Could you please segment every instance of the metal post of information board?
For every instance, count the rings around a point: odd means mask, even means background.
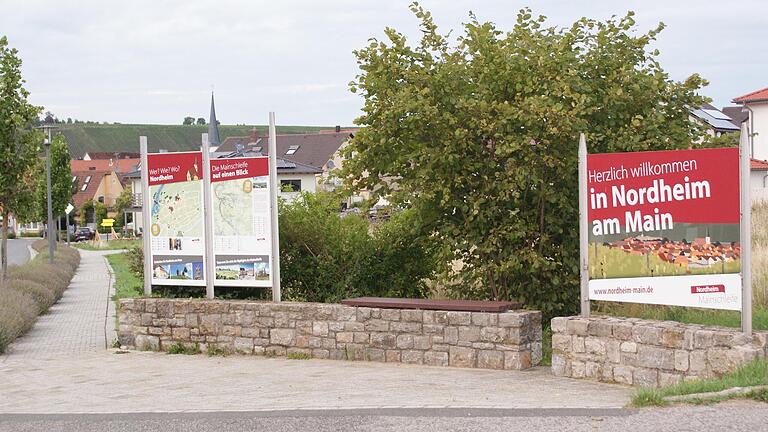
[[[270,203],[271,235],[271,257],[272,289],[273,301],[277,302],[281,302],[280,260],[279,245],[278,206],[277,198],[279,183],[277,179],[277,171],[275,113],[270,111],[269,116],[269,147],[268,151],[269,155]]]
[[[588,212],[587,208],[588,204],[587,187],[587,152],[585,136],[582,132],[579,139],[578,160],[579,202],[579,258],[581,298],[580,302],[581,316],[586,318],[590,317],[589,284],[588,249]]]
[[[741,125],[740,142],[740,195],[741,207],[740,234],[741,256],[742,296],[741,316],[742,322],[742,330],[746,335],[751,335],[752,331],[752,297],[751,274],[751,219],[750,174],[750,159],[749,132],[746,121]]]
[[[144,296],[152,296],[152,275],[151,230],[151,208],[152,202],[149,191],[149,179],[147,136],[140,136],[141,177],[142,211],[142,239],[144,258]]]
[[[203,133],[202,135],[203,195],[204,231],[204,247],[205,255],[204,259],[205,267],[206,297],[213,300],[215,294],[214,287],[215,272],[212,218],[212,209],[210,159],[210,150],[209,137],[207,133]]]

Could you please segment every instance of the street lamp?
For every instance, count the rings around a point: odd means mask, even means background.
[[[53,230],[52,204],[51,187],[51,171],[50,148],[51,143],[49,138],[45,138],[44,143],[46,154],[46,170],[47,192],[47,227],[49,250],[49,263],[53,264],[55,248],[55,240]],[[50,128],[49,130],[48,129],[50,135]]]

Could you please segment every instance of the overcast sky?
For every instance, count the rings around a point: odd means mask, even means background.
[[[279,125],[351,125],[363,102],[348,90],[348,84],[358,72],[352,50],[363,47],[370,37],[381,38],[387,25],[415,38],[420,33],[406,1],[331,0],[323,1],[204,1],[190,0],[72,1],[0,0],[0,31],[20,53],[31,101],[64,118],[127,123],[180,123],[185,115],[208,117],[210,90],[215,87],[218,120],[225,124],[265,124],[270,110],[275,111]],[[602,19],[634,9],[640,30],[647,30],[662,21],[668,25],[654,46],[661,51],[662,66],[678,81],[697,71],[711,82],[704,92],[719,108],[736,96],[768,86],[768,1],[743,0],[736,3],[680,0],[610,1],[448,1],[422,0],[443,32],[453,29],[456,36],[470,9],[482,20],[494,21],[501,29],[511,29],[519,8],[532,4],[534,13],[546,15],[554,25],[568,25],[582,16]]]

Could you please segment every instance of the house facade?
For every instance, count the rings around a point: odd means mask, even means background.
[[[754,159],[764,161],[768,160],[768,88],[764,88],[735,98],[732,102],[740,105],[747,115],[745,120],[750,134],[750,146],[751,154]]]

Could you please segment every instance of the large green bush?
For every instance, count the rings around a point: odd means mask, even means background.
[[[395,212],[388,220],[371,226],[367,219],[356,214],[340,215],[338,201],[334,196],[327,194],[304,194],[293,203],[281,203],[279,215],[282,293],[285,299],[301,301],[334,302],[347,297],[362,296],[424,297],[427,293],[426,279],[434,274],[436,261],[433,243],[411,234],[412,227],[419,226],[413,219],[417,215],[410,211]]]

